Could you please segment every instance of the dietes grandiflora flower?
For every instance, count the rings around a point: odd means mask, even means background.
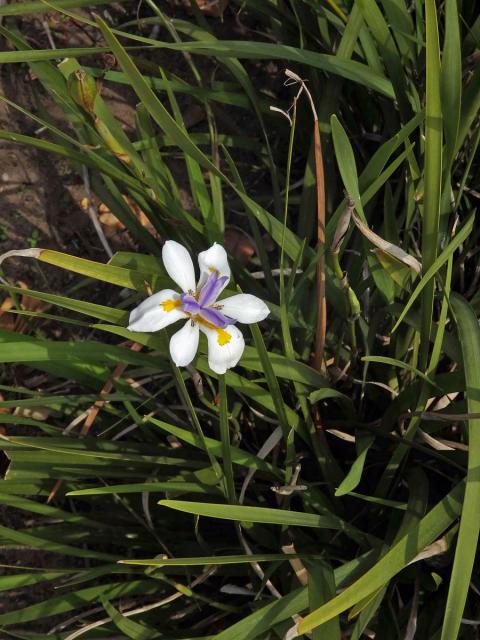
[[[222,374],[238,363],[244,350],[245,342],[242,334],[235,324],[237,322],[248,324],[258,322],[266,318],[269,313],[267,305],[259,298],[250,294],[239,294],[219,300],[218,298],[230,280],[230,269],[225,249],[217,243],[198,255],[200,274],[198,282],[196,281],[194,264],[186,248],[177,242],[169,240],[165,244],[161,253],[166,272],[182,291],[179,293],[171,289],[166,289],[154,294],[145,300],[131,312],[128,327],[130,331],[145,332],[158,331],[177,321],[185,320],[183,327],[171,336],[169,348],[172,359],[177,366],[186,366],[192,362],[198,349],[200,330],[206,335],[208,346],[208,366],[217,374]]]

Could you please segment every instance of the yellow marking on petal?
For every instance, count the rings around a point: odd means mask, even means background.
[[[223,329],[217,328],[217,341],[220,346],[224,346],[230,342],[232,337],[228,332]]]
[[[214,324],[206,320],[200,316],[196,316],[195,321],[204,326],[213,330],[217,333],[217,341],[220,346],[224,346],[230,342],[233,336],[227,331],[214,325]]]
[[[169,312],[181,306],[182,302],[181,303],[181,299],[173,300],[175,299],[170,299],[163,301],[160,306],[162,307],[164,311]]]
[[[216,270],[219,278],[221,277],[221,272],[218,270],[214,268],[216,267],[211,266],[207,268],[210,273],[214,273]]]

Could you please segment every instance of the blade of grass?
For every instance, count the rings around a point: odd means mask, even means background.
[[[449,172],[454,158],[460,124],[462,81],[462,60],[459,21],[459,14],[456,0],[445,0],[445,27],[444,44],[442,54],[441,81],[441,91],[445,137],[445,165],[444,170]],[[446,179],[450,182],[449,176],[445,175]]]
[[[359,0],[358,4],[361,10],[365,21],[368,25],[376,41],[389,76],[391,78],[399,108],[403,120],[407,120],[411,112],[411,108],[408,99],[406,87],[404,67],[394,40],[389,29],[386,21],[377,3],[373,0]]]
[[[459,529],[442,630],[441,640],[449,640],[458,636],[469,588],[476,552],[480,527],[480,521],[478,517],[478,505],[480,501],[480,483],[478,479],[480,464],[480,418],[468,420],[468,469]],[[480,412],[480,370],[478,365],[480,357],[480,331],[477,317],[468,303],[460,295],[452,294],[451,301],[462,350],[468,412],[474,414]]]
[[[158,504],[165,507],[196,515],[243,522],[265,523],[292,526],[298,526],[339,530],[348,530],[349,525],[336,517],[278,509],[237,505],[228,505],[194,502],[170,500],[161,500]]]
[[[389,580],[406,566],[421,551],[429,544],[438,538],[455,520],[461,512],[461,506],[464,490],[464,483],[460,483],[443,499],[405,536],[396,544],[366,573],[337,596],[303,619],[298,626],[299,633],[306,633],[364,599],[386,584]]]
[[[396,331],[401,323],[424,288],[433,277],[438,273],[441,268],[471,233],[475,219],[475,214],[472,214],[470,217],[448,245],[434,261],[428,269],[424,270],[424,274],[412,293],[408,301],[404,307],[392,329],[392,333]]]
[[[0,7],[0,16],[19,16],[19,15],[44,13],[52,10],[41,0],[38,1],[24,2],[17,4],[9,4]],[[109,4],[111,0],[56,0],[56,5],[60,8],[70,8],[74,9],[84,7],[95,6]],[[116,0],[120,3],[126,2],[126,0]]]
[[[188,566],[223,565],[248,564],[252,562],[269,562],[288,561],[291,557],[305,559],[321,559],[321,554],[296,553],[292,554],[266,554],[219,556],[195,557],[171,558],[160,558],[130,560],[120,560],[119,563],[128,565],[151,566],[156,566],[160,567],[167,566],[177,566],[181,567]]]
[[[425,128],[424,183],[424,197],[422,243],[422,261],[424,270],[428,271],[437,258],[441,190],[442,158],[442,110],[440,90],[440,84],[441,74],[439,40],[436,5],[434,0],[426,0],[425,5],[426,33],[426,105]],[[431,279],[424,288],[422,294],[422,321],[420,335],[419,368],[425,370],[427,366],[432,322],[435,280]]]
[[[129,582],[104,584],[86,588],[76,591],[70,592],[67,599],[64,594],[29,606],[8,612],[0,615],[0,625],[9,626],[15,624],[21,624],[34,621],[45,617],[45,611],[50,616],[61,614],[84,607],[90,603],[96,603],[102,595],[112,598],[132,596],[136,594],[148,595],[158,592],[158,586],[153,580],[140,580]]]

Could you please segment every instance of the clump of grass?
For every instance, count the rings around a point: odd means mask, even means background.
[[[245,21],[242,40],[220,39],[221,23],[209,22],[194,5],[190,20],[172,18],[151,1],[131,21],[117,25],[78,10],[96,3],[58,1],[54,3],[19,3],[0,8],[6,19],[0,31],[11,47],[0,55],[0,62],[27,64],[65,116],[64,126],[9,101],[45,129],[40,138],[1,130],[1,138],[68,158],[81,174],[88,168],[91,190],[127,229],[139,251],[115,253],[107,264],[36,247],[14,253],[78,274],[78,297],[55,291],[28,290],[28,295],[51,305],[49,313],[25,310],[4,255],[2,289],[16,301],[15,313],[30,317],[28,333],[0,330],[6,434],[1,442],[10,464],[0,487],[0,503],[35,515],[25,529],[0,528],[3,545],[56,553],[66,566],[10,568],[0,582],[4,591],[51,582],[59,589],[46,601],[0,614],[0,627],[6,637],[41,638],[44,627],[56,638],[214,638],[221,640],[268,638],[470,638],[476,611],[479,431],[478,233],[475,224],[480,69],[476,57],[478,19],[465,3],[395,3],[231,2],[224,16]],[[251,339],[238,366],[221,377],[209,370],[204,343],[191,367],[178,370],[168,356],[168,330],[150,334],[127,331],[129,310],[148,294],[172,285],[161,264],[158,238],[179,240],[194,252],[223,241],[232,224],[250,237],[250,260],[231,254],[234,283],[267,301],[272,315],[260,326],[252,325]],[[17,27],[16,16],[52,9],[99,32],[104,46],[61,50],[33,49]],[[138,99],[135,131],[127,136],[97,88],[93,99],[78,91],[71,78],[132,87]],[[269,109],[287,110],[296,92],[276,81],[265,99],[262,64],[254,73],[251,59],[288,67],[309,89],[316,119],[306,100],[295,100],[290,122]],[[11,363],[48,374],[44,386],[33,391],[11,384]],[[180,52],[189,71],[185,80],[157,65],[157,50]],[[181,106],[184,95],[204,108],[200,130],[188,131]],[[37,331],[45,322],[69,326],[71,339],[60,342]],[[188,208],[173,174],[184,173],[193,205]],[[108,51],[118,66],[105,69],[92,56]],[[102,305],[89,300],[92,282],[106,293]],[[205,73],[205,59],[218,67],[218,79]],[[160,27],[156,38],[146,37],[144,27]],[[68,393],[51,391],[68,380]],[[150,224],[139,222],[139,209]]]

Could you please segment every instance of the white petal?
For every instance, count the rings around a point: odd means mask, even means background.
[[[170,277],[184,292],[195,291],[196,287],[195,272],[193,263],[190,254],[184,246],[174,241],[170,240],[165,242],[162,252],[162,257],[165,269]]]
[[[178,366],[186,366],[191,363],[195,356],[198,349],[199,337],[199,329],[198,324],[194,323],[189,319],[186,324],[177,332],[171,337],[170,344],[170,354],[174,363]]]
[[[219,301],[217,302],[219,310],[225,315],[233,319],[246,324],[258,322],[265,319],[269,315],[270,311],[266,304],[259,298],[250,294],[238,294]]]
[[[185,318],[185,313],[181,311],[179,305],[180,301],[180,297],[178,293],[169,289],[165,289],[149,297],[134,309],[130,313],[128,330],[133,331],[146,332],[157,331],[164,328],[180,319]]]
[[[209,249],[199,254],[198,259],[200,270],[200,279],[198,285],[199,289],[205,283],[209,276],[213,271],[217,271],[220,277],[226,276],[230,279],[231,272],[229,267],[227,254],[224,248],[220,244],[214,243]],[[224,288],[228,285],[228,281],[226,281],[223,288]]]
[[[239,361],[243,353],[245,345],[244,339],[240,330],[235,325],[229,325],[224,329],[220,329],[200,322],[200,329],[205,333],[208,343],[208,363],[210,368],[217,374],[224,374],[226,370],[236,365]]]

